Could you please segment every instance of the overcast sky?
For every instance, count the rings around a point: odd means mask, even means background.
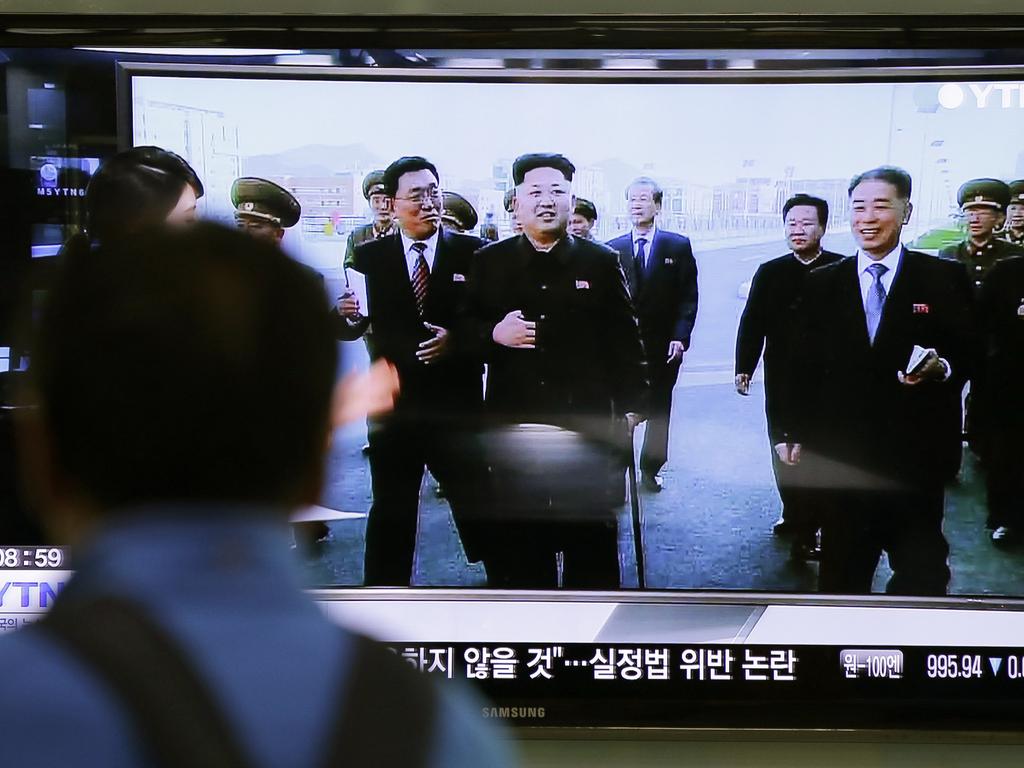
[[[709,184],[731,181],[738,176],[781,176],[785,166],[793,166],[797,178],[844,177],[886,161],[904,166],[916,176],[945,156],[954,187],[971,176],[1013,176],[1024,139],[1024,112],[1016,103],[1007,110],[994,97],[980,110],[969,91],[962,107],[923,112],[920,106],[934,105],[938,85],[894,84],[697,84],[396,83],[392,82],[136,77],[133,97],[136,113],[152,100],[222,112],[240,126],[241,155],[270,154],[309,144],[362,144],[383,158],[419,153],[432,159],[444,173],[473,178],[489,178],[492,160],[531,151],[562,151],[580,167],[613,157],[639,167],[653,163],[655,174]],[[136,144],[146,140],[136,127]]]

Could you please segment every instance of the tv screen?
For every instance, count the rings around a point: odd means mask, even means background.
[[[30,173],[36,196],[77,198],[100,163],[120,148],[154,145],[180,154],[204,181],[199,216],[233,226],[260,212],[235,182],[243,178],[284,190],[302,209],[280,246],[323,278],[325,310],[339,314],[340,379],[383,359],[396,366],[402,390],[395,411],[335,431],[321,504],[293,516],[297,553],[311,590],[326,612],[387,641],[408,662],[430,674],[475,681],[495,701],[480,713],[520,725],[1016,728],[1024,585],[1013,511],[994,510],[992,478],[1014,475],[1002,435],[1020,417],[995,407],[977,318],[984,272],[1021,252],[1024,158],[1019,140],[1024,88],[1014,67],[991,66],[993,51],[947,43],[942,49],[745,50],[739,40],[718,50],[530,49],[526,34],[515,51],[477,48],[302,50],[218,56],[218,50],[132,52],[7,49],[8,97],[36,117],[13,126],[10,169]],[[39,575],[67,555],[52,541],[37,553],[12,540],[8,589],[0,588],[0,609],[17,622],[44,610],[64,577]],[[59,242],[83,226],[80,206],[32,220],[28,254],[38,276]],[[103,124],[103,141],[72,128],[76,120]],[[412,317],[420,335],[410,347],[396,326]],[[420,295],[416,242],[424,245],[426,294]],[[428,375],[422,346],[445,348]],[[37,294],[44,278],[20,281]]]

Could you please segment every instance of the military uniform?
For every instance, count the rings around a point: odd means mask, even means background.
[[[234,181],[231,187],[230,194],[232,204],[235,208],[234,214],[236,222],[243,227],[259,230],[264,224],[267,232],[280,240],[284,230],[294,226],[301,218],[301,206],[296,198],[286,189],[272,181],[255,177],[242,177]]]
[[[461,233],[465,233],[474,229],[478,222],[478,213],[467,199],[455,192],[443,191],[443,206],[442,221],[446,227]]]
[[[378,239],[397,233],[397,228],[392,219],[386,228],[381,228],[374,222],[357,227],[350,232],[346,244],[346,250],[343,262],[344,268],[351,268],[356,248],[363,243],[371,240]],[[383,171],[375,170],[366,175],[362,184],[362,194],[368,202],[373,194],[384,194]]]
[[[970,279],[975,300],[979,299],[988,274],[999,261],[1015,256],[1024,255],[1024,251],[1008,242],[993,237],[981,246],[974,244],[969,238],[954,246],[948,246],[940,250],[939,257],[959,262],[964,266]],[[966,437],[971,448],[981,459],[987,459],[990,454],[989,436],[991,420],[988,410],[989,399],[985,393],[987,374],[983,350],[978,346],[974,359],[965,425]],[[958,200],[962,211],[967,212],[973,207],[983,207],[1004,212],[1011,199],[1010,187],[999,180],[982,178],[969,181],[961,186],[958,192]],[[994,523],[990,515],[989,525],[993,527]]]
[[[1008,218],[1004,228],[999,235],[1000,239],[1020,247],[1024,248],[1024,230],[1015,232],[1011,229],[1010,214],[1009,209],[1007,212]],[[1009,205],[1015,205],[1024,207],[1024,180],[1017,180],[1009,183],[1010,198]]]

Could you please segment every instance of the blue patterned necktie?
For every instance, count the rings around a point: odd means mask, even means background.
[[[639,289],[646,276],[646,246],[647,242],[646,238],[637,238],[637,251],[634,258],[634,270],[636,277],[636,287]]]
[[[867,271],[871,274],[873,281],[868,290],[865,310],[869,340],[873,345],[880,322],[886,297],[886,290],[881,281],[881,276],[890,269],[885,265],[878,262],[867,266]]]
[[[416,260],[412,274],[412,286],[418,311],[422,317],[423,315],[429,275],[429,268],[424,255],[427,245],[422,242],[414,242],[411,247],[417,254]]]

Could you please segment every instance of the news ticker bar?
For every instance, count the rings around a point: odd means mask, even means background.
[[[836,646],[682,645],[620,645],[596,643],[552,644],[388,644],[390,649],[412,667],[430,676],[477,686],[489,702],[482,706],[481,717],[507,720],[517,725],[576,727],[953,728],[967,730],[1020,730],[1024,725],[1024,648],[847,648]]]
[[[889,691],[950,683],[1009,683],[1024,698],[1024,649],[878,648],[853,648],[810,646],[775,647],[744,645],[629,645],[590,643],[556,644],[386,644],[389,648],[412,667],[427,674],[447,678],[540,686],[560,680],[573,683],[586,681],[644,685],[658,683],[677,684],[708,683],[699,687],[712,690],[715,683],[782,686],[817,685],[824,683],[874,682],[886,684]]]

